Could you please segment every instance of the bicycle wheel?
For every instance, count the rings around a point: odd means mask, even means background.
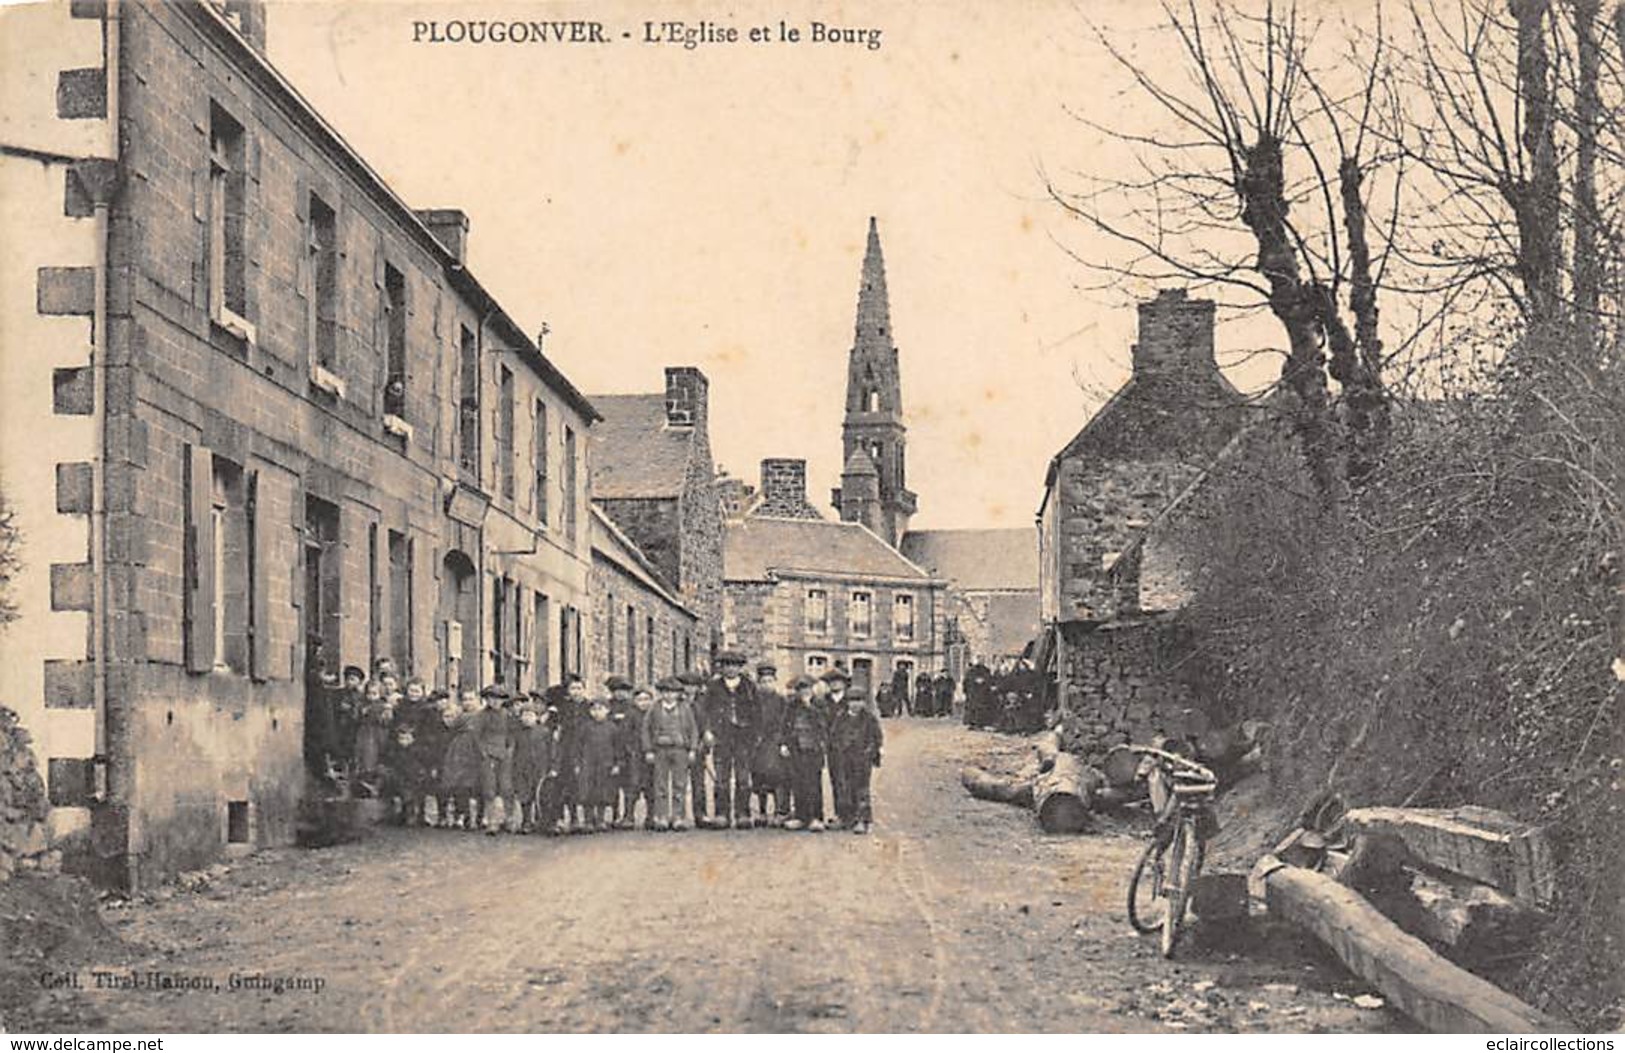
[[[1203,849],[1197,838],[1193,821],[1182,821],[1175,837],[1168,872],[1166,891],[1166,909],[1163,919],[1160,947],[1163,958],[1171,958],[1182,930],[1191,887],[1197,870],[1201,864]]]
[[[1159,929],[1166,905],[1162,898],[1164,894],[1164,858],[1171,840],[1155,834],[1135,866],[1128,890],[1127,905],[1129,920],[1136,931],[1146,935]]]

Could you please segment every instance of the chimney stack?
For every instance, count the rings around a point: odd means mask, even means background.
[[[266,10],[264,0],[216,0],[213,5],[247,42],[263,55],[267,53],[267,41]]]
[[[806,463],[805,459],[769,458],[761,462],[760,492],[762,499],[755,512],[759,515],[804,518],[809,507],[806,494]]]
[[[416,216],[460,264],[467,264],[467,244],[469,228],[469,217],[461,209],[415,209]]]
[[[685,427],[704,426],[707,418],[708,404],[708,380],[698,368],[689,366],[672,366],[665,369],[665,400],[667,423],[669,427]]]
[[[1151,374],[1188,376],[1217,370],[1214,345],[1215,304],[1212,300],[1188,299],[1185,289],[1164,289],[1152,300],[1138,304],[1139,337],[1132,350],[1133,370],[1136,376]]]

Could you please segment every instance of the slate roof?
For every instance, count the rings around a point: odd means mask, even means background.
[[[861,447],[855,446],[845,464],[842,475],[857,475],[878,476],[879,472],[872,459]]]
[[[724,581],[772,581],[775,569],[807,573],[917,579],[923,583],[934,579],[861,524],[828,520],[794,519],[757,516],[727,525],[724,548]]]
[[[591,491],[595,499],[646,498],[676,498],[682,493],[697,432],[692,428],[672,428],[667,426],[664,394],[594,395],[591,401],[603,419],[591,429],[593,468]]]
[[[940,530],[911,531],[904,536],[900,547],[906,557],[937,577],[947,579],[961,591],[1012,590],[1037,590],[1039,586],[1038,536],[1032,528],[1008,529]]]

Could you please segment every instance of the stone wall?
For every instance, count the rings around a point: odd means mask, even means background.
[[[38,869],[49,853],[44,825],[49,813],[45,783],[39,771],[28,732],[20,725],[17,713],[0,705],[0,882],[7,879],[18,869]]]
[[[650,687],[661,677],[688,669],[703,655],[705,642],[697,633],[697,621],[693,615],[678,608],[611,559],[598,552],[595,556],[591,577],[592,612],[586,678],[589,691],[597,694],[608,675],[623,675],[637,684]],[[631,625],[637,636],[635,654],[628,651],[629,609]],[[655,623],[652,642],[648,630],[650,618]]]
[[[1193,644],[1177,622],[1166,617],[1122,621],[1093,630],[1077,624],[1063,626],[1060,659],[1060,687],[1063,740],[1068,749],[1095,760],[1113,746],[1125,743],[1149,744],[1155,736],[1182,733],[1190,722],[1190,711],[1200,712],[1211,721],[1221,715],[1209,712],[1201,681],[1203,671],[1195,657]]]

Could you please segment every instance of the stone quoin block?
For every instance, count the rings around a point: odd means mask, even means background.
[[[56,464],[56,511],[63,514],[88,514],[92,509],[92,465],[87,462],[69,462]]]
[[[53,412],[60,415],[91,415],[94,409],[94,396],[92,372],[89,367],[60,368],[53,371]]]
[[[49,659],[43,662],[44,701],[47,708],[91,708],[94,704],[93,666],[89,661]]]
[[[94,309],[95,277],[92,267],[40,267],[37,273],[37,313],[44,315],[90,315]]]
[[[97,119],[106,117],[107,107],[106,81],[105,70],[99,67],[61,71],[58,77],[56,102],[58,117],[64,119]]]
[[[92,608],[93,598],[91,566],[88,562],[67,564],[52,564],[50,568],[51,598],[51,610],[56,611],[87,611]]]
[[[107,5],[106,0],[71,0],[70,11],[71,17],[85,19],[102,19],[106,17]]]

